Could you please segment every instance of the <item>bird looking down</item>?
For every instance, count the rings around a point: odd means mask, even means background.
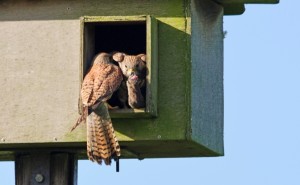
[[[90,161],[94,161],[100,164],[104,161],[106,165],[111,165],[111,158],[117,159],[121,156],[120,146],[116,137],[106,102],[119,87],[123,79],[123,75],[120,68],[112,63],[112,55],[107,53],[100,53],[94,57],[91,67],[84,78],[81,90],[81,98],[83,106],[82,114],[74,125],[71,130],[72,131],[82,122],[86,122],[87,126],[87,155]]]

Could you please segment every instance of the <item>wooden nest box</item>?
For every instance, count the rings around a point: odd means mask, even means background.
[[[1,58],[0,79],[1,88],[0,97],[2,105],[0,109],[0,160],[13,160],[15,154],[22,151],[37,150],[66,151],[75,153],[85,159],[86,131],[85,125],[82,125],[70,134],[70,129],[78,117],[78,102],[80,87],[83,77],[94,55],[102,50],[108,52],[116,50],[132,54],[146,53],[148,69],[146,99],[147,104],[145,109],[116,110],[111,112],[114,126],[122,148],[122,158],[194,157],[219,156],[224,155],[223,144],[224,101],[223,93],[223,15],[240,14],[244,12],[244,3],[278,3],[274,0],[177,0],[167,1],[155,0],[149,1],[127,0],[110,1],[102,0],[71,1],[53,0],[34,1],[20,0],[12,1],[4,0],[0,1],[0,54]]]

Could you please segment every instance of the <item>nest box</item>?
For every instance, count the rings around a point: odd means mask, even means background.
[[[0,3],[0,54],[1,58],[0,79],[1,88],[0,97],[2,105],[0,109],[0,160],[13,159],[15,152],[36,149],[72,151],[85,158],[86,129],[84,124],[70,134],[70,129],[78,117],[78,100],[81,83],[94,55],[100,52],[120,51],[130,54],[146,53],[148,70],[146,92],[146,107],[142,109],[123,109],[111,111],[111,117],[121,145],[123,158],[185,157],[208,156],[220,156],[224,155],[223,144],[224,101],[223,93],[223,14],[241,14],[244,10],[244,3],[276,3],[276,0],[181,0],[167,1],[155,0],[151,1],[123,0],[110,1],[102,0],[71,1],[53,0],[35,1],[19,0],[15,1],[3,0]]]

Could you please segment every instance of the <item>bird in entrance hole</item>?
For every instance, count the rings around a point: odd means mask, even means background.
[[[123,80],[120,87],[117,92],[118,99],[121,103],[121,108],[129,108],[127,104],[132,108],[145,108],[145,94],[147,69],[146,64],[146,54],[132,55],[128,55],[124,53],[120,52],[116,52],[113,56],[114,61],[118,62],[120,68],[121,68],[123,75]]]
[[[111,159],[118,160],[121,154],[119,144],[115,134],[111,119],[108,111],[108,107],[106,102],[119,87],[123,79],[122,71],[118,66],[113,64],[111,54],[105,53],[100,53],[94,57],[92,66],[84,78],[81,90],[81,99],[83,106],[82,114],[81,115],[71,130],[72,131],[82,122],[86,121],[87,127],[87,155],[90,160],[102,164],[102,160],[107,165],[111,165]]]

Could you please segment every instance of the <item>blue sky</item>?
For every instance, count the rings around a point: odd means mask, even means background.
[[[225,93],[225,156],[217,158],[187,158],[167,159],[121,160],[121,173],[115,173],[115,167],[99,166],[88,161],[79,161],[78,185],[93,185],[107,183],[115,184],[144,185],[186,184],[193,185],[219,185],[223,184],[230,185],[300,185],[300,179],[300,84],[300,1],[292,0],[281,0],[279,5],[247,5],[245,14],[238,16],[225,16],[224,21],[224,28],[228,33],[225,39],[224,81]],[[14,185],[14,174],[13,163],[0,162],[0,185]]]

